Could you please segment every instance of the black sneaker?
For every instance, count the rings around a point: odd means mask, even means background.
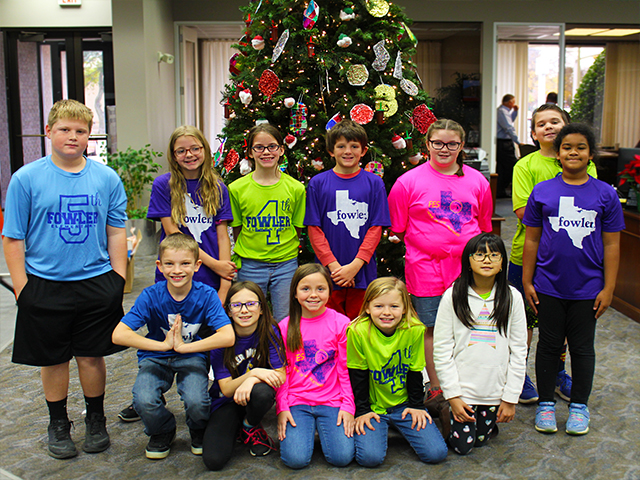
[[[190,428],[191,444],[191,450],[192,454],[197,455],[203,455],[203,445],[204,429],[196,430]]]
[[[118,417],[121,421],[126,423],[135,422],[141,420],[141,418],[134,408],[132,403],[125,408],[118,413]]]
[[[147,458],[152,459],[165,459],[169,454],[171,445],[176,435],[176,430],[175,427],[172,431],[162,434],[152,435],[147,445],[145,453]]]
[[[56,420],[52,420],[48,427],[48,443],[49,455],[58,459],[64,459],[73,457],[77,455],[77,450],[74,443],[71,438],[70,431],[72,424],[68,419],[58,419]]]
[[[271,451],[276,449],[272,440],[260,424],[257,425],[251,428],[244,427],[243,425],[241,434],[242,434],[244,443],[250,446],[249,451],[252,456],[263,456],[268,455]]]
[[[110,439],[106,429],[106,417],[97,413],[92,413],[91,415],[85,418],[86,429],[85,442],[83,446],[83,451],[87,453],[98,453],[107,449],[110,445]]]

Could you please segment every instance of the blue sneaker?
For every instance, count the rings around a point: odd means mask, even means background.
[[[589,429],[590,416],[587,404],[569,403],[569,416],[566,425],[566,433],[572,435],[583,435],[588,433]]]
[[[572,378],[567,374],[566,370],[561,370],[563,371],[558,372],[556,379],[556,386],[555,391],[559,397],[568,402],[570,402],[571,391],[572,385]]]
[[[553,433],[557,432],[557,427],[555,415],[555,404],[552,402],[541,402],[536,409],[535,426],[536,430],[543,433]]]
[[[530,404],[538,401],[539,397],[535,386],[528,375],[525,376],[525,381],[523,387],[522,392],[519,398],[519,402],[523,404]]]

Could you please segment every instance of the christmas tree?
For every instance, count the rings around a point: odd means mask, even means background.
[[[311,0],[307,3],[294,0],[259,0],[241,8],[246,26],[245,34],[235,46],[239,51],[230,61],[231,80],[223,93],[227,121],[217,159],[228,183],[251,169],[249,160],[238,161],[245,151],[245,135],[258,122],[267,121],[281,130],[287,146],[282,170],[305,184],[314,175],[335,165],[326,151],[324,135],[331,125],[347,117],[365,126],[369,139],[369,150],[361,163],[364,168],[382,176],[388,191],[399,176],[421,161],[425,145],[424,133],[435,118],[428,107],[429,96],[423,91],[412,60],[417,42],[409,27],[410,21],[399,7],[384,0]],[[377,251],[379,275],[404,276],[404,246],[389,240],[391,232],[385,231]],[[312,260],[313,256],[309,243],[305,241],[300,252],[301,262]]]

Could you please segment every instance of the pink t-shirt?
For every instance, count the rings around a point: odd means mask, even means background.
[[[276,397],[278,413],[289,410],[293,405],[323,405],[335,407],[352,414],[356,411],[346,361],[346,328],[349,322],[347,317],[331,309],[327,308],[323,314],[314,318],[302,318],[300,326],[304,347],[294,353],[286,347],[286,382],[278,389]],[[289,317],[285,317],[279,324],[283,340],[287,338]]]
[[[442,295],[460,273],[462,251],[468,240],[481,232],[492,232],[491,220],[493,207],[489,182],[479,171],[463,165],[463,176],[447,175],[437,172],[428,162],[402,175],[394,184],[388,198],[393,232],[405,234],[404,241],[406,245],[405,274],[408,291],[415,296],[429,297]]]

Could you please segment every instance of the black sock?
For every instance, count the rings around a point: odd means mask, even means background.
[[[63,400],[52,402],[46,401],[50,416],[50,421],[59,420],[68,420],[67,409],[67,396]]]
[[[104,415],[104,393],[97,397],[87,397],[85,394],[86,416],[89,417],[94,413],[99,414],[102,418]]]

